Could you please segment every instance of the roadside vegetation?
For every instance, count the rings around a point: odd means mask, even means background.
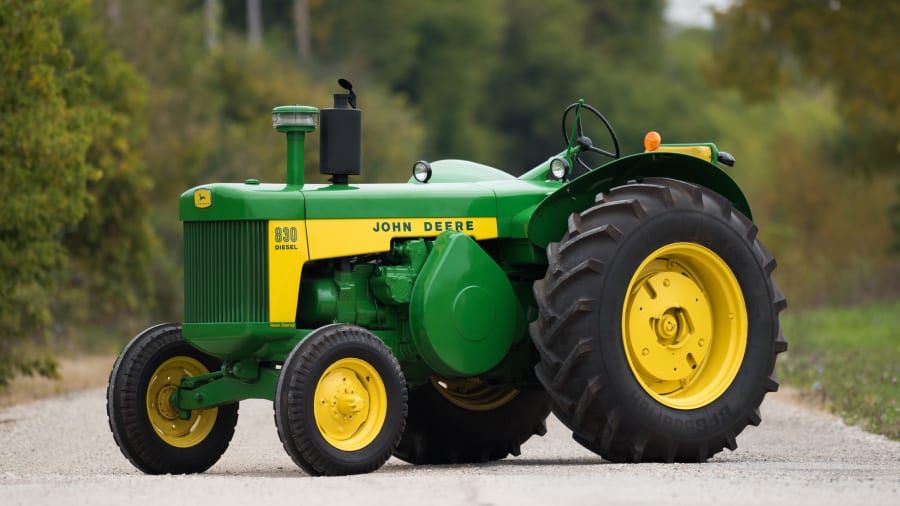
[[[826,408],[842,417],[848,424],[857,424],[867,430],[885,435],[895,440],[900,440],[900,299],[889,302],[881,302],[857,308],[833,308],[812,310],[785,314],[782,318],[783,329],[790,342],[789,352],[782,356],[778,364],[780,379],[799,389],[803,399]]]

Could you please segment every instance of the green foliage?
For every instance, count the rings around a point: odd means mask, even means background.
[[[219,104],[208,88],[208,51],[204,44],[202,2],[197,2],[192,11],[184,0],[169,0],[157,2],[118,2],[117,16],[102,18],[107,38],[122,54],[124,59],[134,67],[146,84],[147,95],[145,108],[144,147],[141,158],[145,174],[152,178],[153,186],[143,193],[152,211],[148,216],[150,228],[161,251],[151,257],[148,268],[152,281],[145,309],[131,312],[140,325],[159,320],[179,321],[181,313],[181,284],[180,280],[181,228],[174,199],[189,186],[197,183],[207,159],[216,152],[215,129]],[[102,17],[106,2],[97,2],[95,16]]]
[[[889,206],[888,213],[891,228],[894,233],[894,238],[890,247],[890,251],[896,254],[900,254],[900,199]],[[898,180],[896,184],[896,194],[900,196],[900,180]]]
[[[308,1],[315,63],[303,69],[314,81],[330,81],[339,73],[351,78],[363,90],[375,83],[404,98],[415,109],[426,136],[425,159],[448,157],[471,159],[496,166],[513,173],[521,173],[539,163],[562,146],[559,113],[580,96],[601,108],[613,122],[627,151],[639,150],[646,130],[664,127],[672,143],[714,138],[708,121],[694,105],[700,98],[691,90],[705,86],[698,68],[682,72],[680,55],[674,56],[667,49],[662,0],[643,0],[631,3],[572,0],[504,0],[424,3],[402,0],[383,2],[351,0],[339,2]],[[272,19],[276,12],[288,13],[291,3],[280,0],[265,4],[263,16],[275,35],[286,30],[284,18]],[[242,2],[224,2],[226,25],[242,30],[246,22]],[[284,36],[267,36],[270,51],[290,56],[278,43]],[[602,125],[593,125],[592,132],[598,142],[606,139]]]
[[[4,2],[0,7],[0,45],[5,48],[0,54],[0,203],[0,372],[0,385],[4,385],[12,374],[33,370],[36,364],[31,360],[13,357],[13,348],[27,332],[49,321],[48,289],[52,289],[54,276],[65,264],[64,250],[57,239],[64,227],[75,224],[85,211],[88,197],[85,187],[88,179],[97,173],[83,160],[90,141],[89,130],[96,120],[89,110],[68,105],[66,98],[83,93],[85,76],[73,67],[71,52],[64,48],[58,23],[49,10],[61,2]]]
[[[106,43],[87,1],[46,0],[6,2],[0,7],[0,43],[5,48],[0,57],[0,215],[0,371],[0,386],[15,374],[54,374],[52,358],[33,358],[27,350],[39,349],[47,325],[57,318],[67,325],[137,307],[143,300],[141,288],[150,283],[146,268],[151,252],[151,233],[144,220],[149,208],[145,195],[150,185],[141,161],[143,81]]]
[[[900,34],[887,20],[900,18],[900,2],[811,2],[803,0],[743,0],[716,17],[721,37],[711,74],[718,83],[737,87],[747,96],[754,99],[775,97],[791,87],[809,91],[827,85],[837,98],[834,106],[845,123],[845,137],[833,155],[848,172],[884,171],[900,177],[900,73],[888,70],[895,67]],[[894,218],[895,243],[900,244],[900,229],[895,211]]]
[[[475,0],[424,3],[405,0],[382,3],[357,0],[338,3],[324,2],[311,12],[317,31],[315,35],[320,58],[348,59],[351,70],[371,71],[376,79],[387,84],[392,92],[401,94],[418,106],[420,117],[428,132],[431,158],[466,156],[483,160],[491,150],[490,132],[482,122],[480,112],[494,97],[485,86],[499,59],[497,50],[504,21],[502,2]]]
[[[60,378],[59,377],[57,360],[51,356],[36,357],[31,355],[23,355],[18,351],[14,354],[10,353],[0,359],[0,391],[8,387],[10,380],[17,376],[31,376],[36,375],[56,379]]]
[[[868,429],[900,441],[900,383],[900,335],[896,332],[900,325],[900,299],[852,309],[828,308],[796,314],[789,312],[782,316],[782,327],[790,342],[789,352],[779,361],[779,376],[787,383],[798,387],[805,397],[821,403],[851,423],[857,423]]]
[[[484,91],[492,101],[485,112],[496,133],[496,149],[484,161],[515,173],[523,173],[563,147],[559,118],[563,109],[577,98],[577,82],[585,78],[586,66],[573,56],[583,49],[585,18],[571,15],[570,9],[576,5],[570,0],[524,0],[507,9],[508,21],[505,28],[499,68],[491,73],[489,85]],[[603,93],[598,90],[586,98],[590,101],[602,98]],[[598,133],[592,134],[599,143]]]
[[[86,95],[79,102],[100,116],[91,131],[92,139],[85,159],[98,173],[99,178],[88,182],[89,205],[85,215],[76,226],[65,230],[61,240],[72,260],[64,278],[64,296],[57,298],[57,312],[63,314],[69,324],[76,318],[82,321],[107,320],[124,311],[132,311],[152,305],[152,279],[148,266],[158,251],[147,217],[151,208],[147,195],[153,183],[146,173],[142,157],[146,132],[144,112],[146,103],[146,88],[143,80],[119,53],[111,50],[87,3],[82,3],[73,15],[60,18],[64,41],[73,54],[75,65],[88,75]]]
[[[406,97],[417,108],[427,136],[427,159],[464,158],[491,164],[513,173],[522,173],[562,147],[559,113],[580,96],[600,107],[624,133],[629,146],[639,148],[646,127],[633,120],[647,116],[639,95],[652,87],[655,94],[670,97],[680,94],[678,88],[667,87],[665,74],[661,66],[664,35],[661,0],[644,0],[627,4],[577,0],[506,0],[422,3],[405,0],[374,2],[359,0],[338,3],[322,1],[311,8],[314,49],[318,60],[343,62],[351,73],[368,75]],[[673,117],[660,108],[649,112],[661,120]],[[598,140],[603,136],[603,126],[598,124]]]
[[[665,4],[665,0],[633,0],[629,2],[619,2],[588,0],[579,0],[573,5],[564,6],[560,13],[570,20],[583,14],[584,21],[583,44],[583,53],[594,61],[599,60],[613,61],[618,65],[629,63],[640,65],[654,65],[659,62],[661,50],[663,46],[665,25],[662,14]],[[510,2],[510,8],[519,2]]]
[[[744,0],[717,17],[723,40],[717,54],[716,77],[723,83],[738,86],[751,96],[760,97],[771,96],[791,84],[803,83],[802,78],[809,78],[832,85],[838,98],[838,109],[854,130],[875,136],[870,147],[876,149],[870,161],[896,160],[897,152],[896,142],[900,135],[900,76],[895,72],[885,72],[878,63],[895,54],[900,35],[886,20],[900,18],[900,4],[893,2],[810,2],[803,0]],[[757,75],[766,75],[769,79],[756,79]]]
[[[833,108],[833,95],[785,92],[779,98],[763,103],[745,105],[733,94],[724,94],[720,100],[708,103],[709,115],[723,132],[716,144],[737,157],[737,164],[730,172],[748,196],[762,240],[780,263],[774,274],[793,308],[824,306],[857,305],[886,297],[897,297],[900,284],[900,261],[885,254],[892,236],[885,208],[893,194],[893,175],[886,173],[858,174],[842,172],[832,154],[834,146],[840,146],[844,139],[841,118]]]

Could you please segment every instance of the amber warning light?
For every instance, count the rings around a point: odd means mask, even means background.
[[[645,135],[644,140],[644,146],[646,151],[654,151],[658,149],[661,144],[661,137],[659,133],[655,131],[650,131]]]

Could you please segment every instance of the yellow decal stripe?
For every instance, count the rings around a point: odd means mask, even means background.
[[[358,219],[327,219],[306,221],[309,240],[309,256],[312,260],[389,251],[392,238],[433,237],[447,230],[460,231],[478,240],[498,238],[497,221],[496,217],[442,217],[440,218],[380,218]]]
[[[295,322],[300,280],[303,264],[309,260],[306,226],[304,220],[270,220],[268,227],[269,299],[269,319],[271,327],[295,327]]]

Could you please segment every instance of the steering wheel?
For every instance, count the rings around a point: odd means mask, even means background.
[[[580,155],[587,152],[594,152],[615,159],[620,158],[620,151],[617,137],[609,121],[594,107],[582,101],[579,101],[568,106],[565,110],[562,119],[562,125],[563,135],[567,146],[578,146],[582,149],[574,155],[574,159],[587,171],[592,170],[590,166],[581,159]],[[604,123],[612,139],[614,146],[614,152],[613,152],[594,146],[592,140],[584,134],[584,130],[581,115],[581,109],[586,109],[592,113]],[[575,129],[576,137],[573,144],[566,126],[568,114],[574,109],[576,110]]]

